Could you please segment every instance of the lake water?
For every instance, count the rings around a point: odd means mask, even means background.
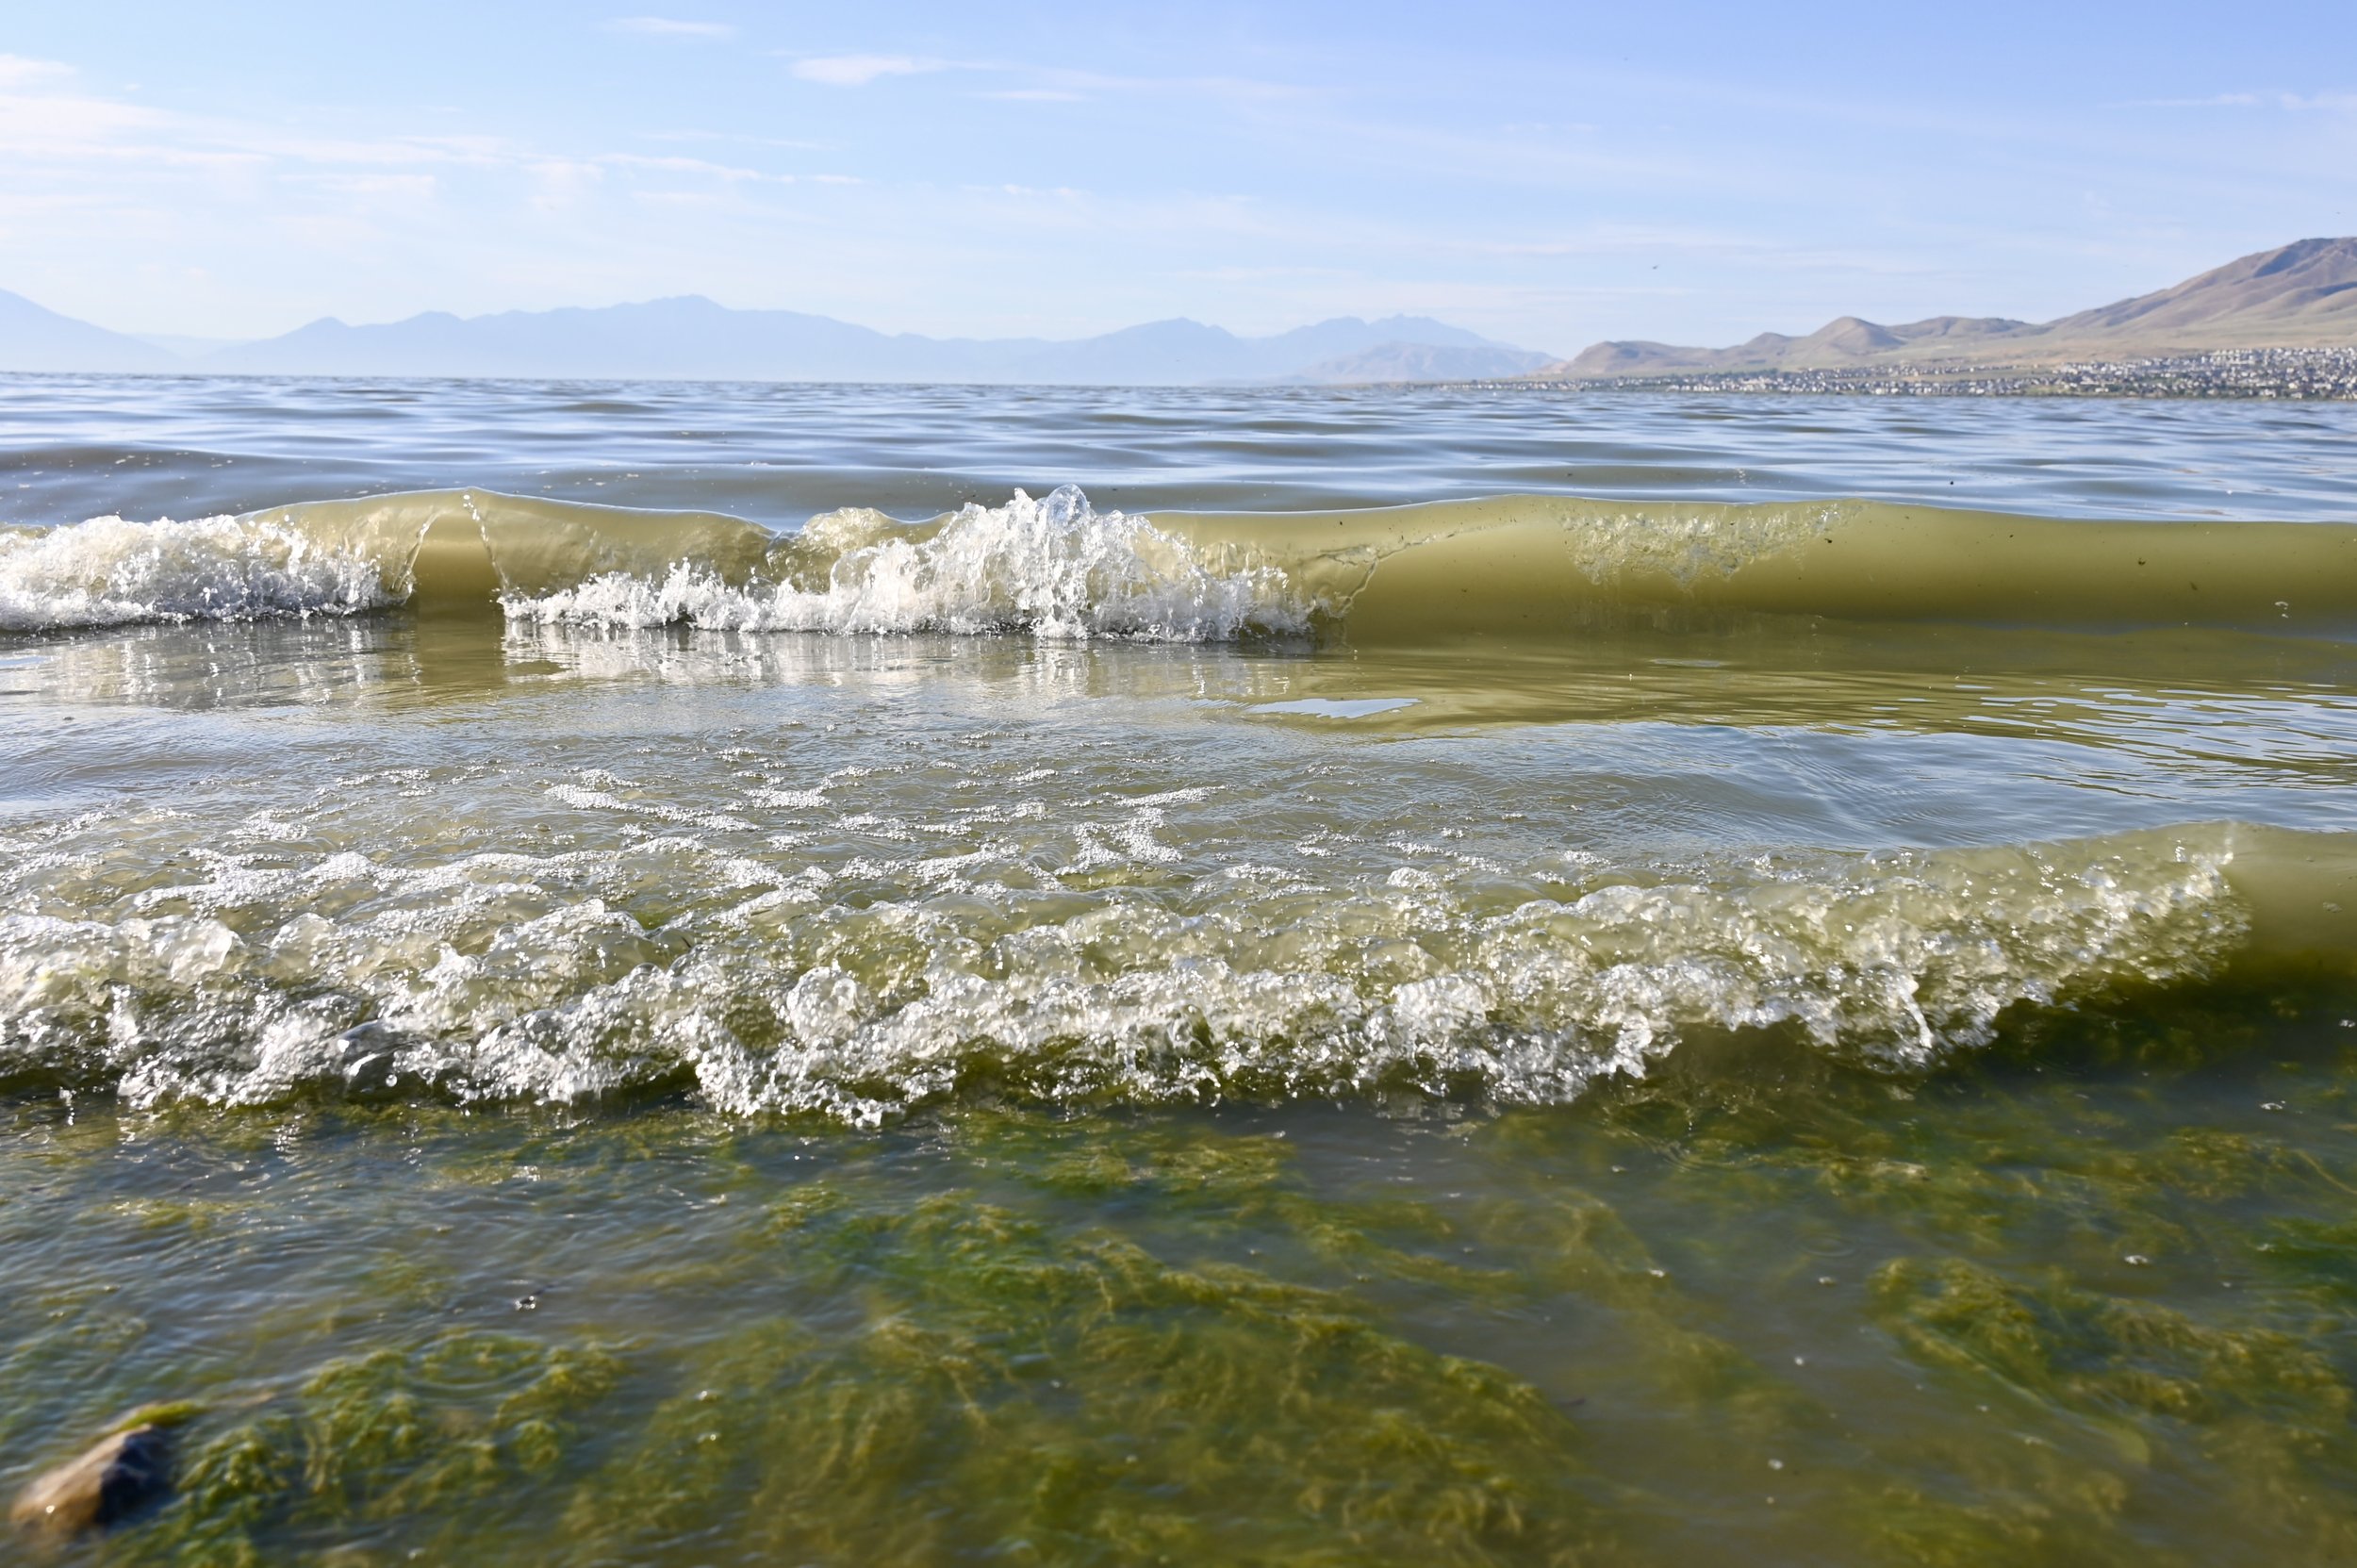
[[[0,378],[0,1483],[15,1486],[147,1401],[190,1401],[170,1501],[56,1561],[708,1563],[2330,1563],[2357,1549],[2357,406],[1430,391],[1123,391]]]

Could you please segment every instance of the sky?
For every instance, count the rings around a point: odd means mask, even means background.
[[[231,339],[272,335],[329,314],[354,322],[703,294],[731,306],[789,308],[928,335],[1076,337],[1178,315],[1259,334],[1338,315],[1430,314],[1518,345],[1566,355],[1605,337],[1719,344],[1853,313],[1886,322],[1950,312],[2042,319],[2164,286],[2238,256],[2307,236],[2357,234],[2357,4],[778,4],[513,0],[365,5],[0,1],[0,287],[116,330]]]

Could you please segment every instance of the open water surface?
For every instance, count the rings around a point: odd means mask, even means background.
[[[13,378],[0,387],[0,1483],[15,1485],[147,1401],[189,1401],[171,1501],[59,1562],[2334,1563],[2357,1546],[2357,407],[1408,391],[1128,391]]]

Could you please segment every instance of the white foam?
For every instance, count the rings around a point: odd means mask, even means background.
[[[1003,507],[969,504],[935,527],[911,528],[861,509],[813,520],[795,552],[813,566],[802,581],[733,586],[699,562],[680,561],[660,580],[611,572],[544,596],[509,595],[505,613],[516,621],[643,628],[681,623],[739,631],[1017,633],[1056,639],[1108,637],[1189,642],[1228,640],[1249,634],[1298,634],[1308,630],[1312,609],[1281,570],[1261,562],[1222,560],[1141,518],[1094,510],[1079,488],[1067,486],[1038,501],[1018,490]]]
[[[111,1083],[132,1102],[271,1100],[370,1065],[466,1098],[565,1101],[689,1077],[712,1105],[735,1114],[807,1110],[868,1123],[948,1093],[976,1073],[1056,1098],[1136,1100],[1477,1087],[1499,1101],[1560,1102],[1607,1075],[1640,1075],[1694,1032],[1784,1031],[1836,1053],[1917,1069],[1992,1038],[2004,1010],[2204,973],[2247,929],[2223,872],[2231,854],[2216,830],[2056,847],[1836,858],[1790,871],[1730,863],[1697,880],[1603,882],[1583,896],[1500,905],[1490,875],[1443,867],[1385,877],[1367,867],[1318,886],[1295,873],[1188,875],[1187,856],[1156,834],[1162,810],[1146,806],[1073,833],[1082,852],[1058,874],[1116,873],[1097,893],[1042,879],[1024,844],[991,840],[949,856],[861,854],[830,869],[682,836],[539,857],[505,851],[400,869],[350,851],[271,868],[217,853],[209,877],[138,895],[111,920],[0,914],[0,1065]],[[696,904],[651,930],[625,912],[659,888],[704,888]]]
[[[281,522],[223,516],[189,520],[131,521],[111,515],[41,532],[0,532],[0,632],[25,632],[174,620],[241,619],[353,614],[398,601],[387,591],[377,561],[331,548]]]

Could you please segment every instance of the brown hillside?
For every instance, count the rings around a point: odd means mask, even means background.
[[[2037,324],[2003,319],[1942,316],[1890,327],[1845,316],[1803,338],[1765,332],[1743,344],[1719,350],[1638,340],[1606,341],[1534,372],[1537,378],[1572,380],[1680,372],[1838,369],[1935,362],[2038,364],[2079,358],[2136,358],[2180,352],[2223,349],[2357,345],[2357,238],[2306,239],[2244,257],[2162,290]]]
[[[2208,339],[2222,333],[2237,339],[2232,346],[2299,346],[2324,342],[2314,335],[2320,328],[2338,329],[2334,343],[2357,340],[2357,238],[2307,239],[2234,261],[2167,289],[2063,318],[2047,328],[2057,338],[2094,340],[2123,337]]]

